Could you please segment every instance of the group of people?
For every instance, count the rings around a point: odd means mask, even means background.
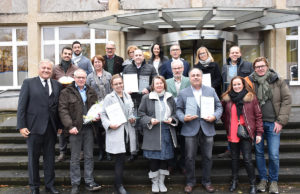
[[[180,57],[181,53],[180,45],[176,44],[170,47],[171,60],[167,58],[159,44],[154,44],[151,48],[152,57],[147,63],[142,51],[135,46],[129,46],[127,50],[129,59],[125,60],[115,54],[116,47],[114,41],[107,41],[105,56],[97,55],[90,60],[83,56],[80,42],[76,41],[69,47],[63,47],[61,55],[61,64],[54,66],[50,60],[42,60],[39,64],[38,76],[24,80],[20,93],[17,117],[17,128],[26,139],[28,148],[28,162],[29,184],[32,193],[39,193],[40,182],[39,173],[39,156],[43,153],[45,183],[46,191],[53,193],[60,193],[54,186],[55,143],[58,133],[60,153],[57,162],[65,160],[68,139],[71,153],[70,164],[71,194],[78,194],[81,180],[80,165],[81,157],[84,161],[84,174],[85,188],[90,191],[97,191],[102,187],[95,182],[93,174],[94,167],[93,150],[95,137],[99,147],[99,160],[103,159],[105,152],[108,160],[115,159],[115,178],[114,185],[117,193],[128,193],[123,185],[123,173],[126,153],[130,154],[129,161],[135,160],[141,148],[145,158],[149,160],[149,177],[152,183],[152,192],[167,192],[165,178],[173,167],[179,166],[186,177],[185,193],[191,193],[196,185],[196,159],[198,146],[201,150],[202,170],[202,178],[201,183],[206,191],[210,193],[216,191],[211,183],[212,157],[216,121],[221,119],[227,132],[228,148],[232,158],[232,181],[229,188],[231,192],[237,190],[240,153],[242,154],[250,185],[250,193],[263,192],[269,187],[269,193],[279,193],[277,184],[278,180],[280,133],[283,126],[287,124],[290,111],[291,99],[287,83],[271,68],[265,57],[259,57],[252,63],[241,60],[241,49],[237,46],[230,47],[228,62],[221,70],[206,47],[200,47],[197,51],[196,62],[191,70],[189,63]],[[138,92],[125,90],[124,79],[126,74],[134,74],[147,85],[141,84]],[[104,101],[99,116],[89,123],[84,123],[84,117],[88,111],[98,101]],[[117,124],[112,118],[110,109],[116,106],[126,120]],[[252,162],[252,144],[255,144],[256,160],[260,181],[257,187],[254,166]],[[269,169],[268,174],[264,155],[264,140],[268,141]],[[70,76],[75,80],[68,85],[59,83],[62,76]],[[204,74],[210,74],[210,87],[202,83]],[[211,103],[208,111],[201,108],[206,97]],[[241,127],[247,137],[239,135]],[[178,161],[178,150],[181,157]]]

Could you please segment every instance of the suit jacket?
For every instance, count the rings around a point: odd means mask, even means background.
[[[51,79],[52,95],[54,95],[54,99],[52,104],[49,104],[49,97],[39,77],[31,78],[24,80],[20,93],[19,97],[17,117],[17,129],[26,128],[33,134],[40,134],[40,135],[44,134],[46,130],[48,125],[48,121],[51,121],[52,127],[55,131],[62,126],[59,119],[58,112],[58,104],[59,96],[62,85],[55,80]]]
[[[124,61],[123,58],[116,55],[115,54],[114,59],[113,71],[112,75],[119,74],[123,71],[124,66],[122,65]],[[108,58],[106,54],[104,57],[105,61],[104,70],[108,71],[107,64],[107,60]]]
[[[163,77],[166,79],[168,79],[173,77],[173,73],[171,68],[171,64],[173,60],[174,59],[171,59],[167,61],[163,63],[163,64],[160,69],[159,75],[165,76]],[[182,61],[184,65],[184,69],[183,74],[185,77],[188,77],[188,73],[190,68],[190,66],[188,62],[181,58],[181,62]]]
[[[206,121],[199,116],[198,118],[188,122],[184,122],[184,118],[186,109],[186,105],[187,97],[194,97],[193,92],[191,87],[184,88],[186,89],[181,90],[177,99],[177,109],[176,114],[178,118],[183,124],[181,131],[181,135],[186,136],[194,136],[199,133],[200,126],[202,129],[203,133],[207,136],[213,136],[216,134],[214,124],[214,122],[212,123]],[[202,96],[214,97],[214,115],[218,120],[222,116],[222,112],[223,110],[222,105],[214,89],[210,87],[204,86],[202,86]],[[200,109],[198,105],[197,108],[197,115],[200,115]]]
[[[177,91],[175,86],[175,82],[174,78],[171,78],[166,80],[167,86],[167,91],[171,93],[173,97],[177,97],[178,96]],[[182,78],[180,88],[180,92],[183,89],[188,87],[189,85],[190,87],[190,83],[189,78],[188,78],[184,76],[182,76]]]

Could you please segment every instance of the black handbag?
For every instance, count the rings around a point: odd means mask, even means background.
[[[240,124],[240,121],[238,125],[237,135],[239,138],[248,139],[249,137],[248,131],[247,131],[246,127]]]

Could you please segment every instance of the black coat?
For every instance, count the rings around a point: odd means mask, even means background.
[[[113,71],[112,75],[119,74],[123,71],[124,66],[122,66],[123,62],[124,62],[123,58],[116,55],[115,54],[114,59]],[[108,71],[107,64],[107,60],[108,58],[105,54],[104,58],[105,60],[104,70]]]

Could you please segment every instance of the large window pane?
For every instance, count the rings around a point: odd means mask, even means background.
[[[290,80],[293,81],[297,81],[298,79],[298,41],[296,40],[287,40],[287,67],[288,75],[290,75]]]
[[[46,40],[54,40],[54,28],[43,28],[43,39]]]
[[[87,27],[60,27],[59,30],[59,39],[62,40],[69,40],[86,39],[90,39],[90,29]]]
[[[16,29],[17,41],[27,41],[27,29]]]
[[[22,85],[23,81],[28,77],[28,50],[27,46],[18,46],[17,49],[17,54],[18,72],[18,85]]]
[[[90,44],[81,44],[82,50],[82,55],[88,58],[89,60],[91,58],[90,53]]]
[[[0,86],[9,86],[13,85],[13,69],[12,52],[12,47],[6,47],[2,46],[4,47],[0,47]]]
[[[106,31],[104,30],[97,30],[96,28],[95,33],[95,38],[98,39],[105,39],[106,37]]]
[[[106,54],[105,49],[105,44],[96,44],[95,47],[95,53],[96,55],[100,55],[104,56]]]
[[[287,35],[298,35],[298,25],[297,27],[293,27],[287,28]]]
[[[241,51],[243,59],[244,60],[248,61],[252,63],[256,58],[260,56],[260,49],[259,45],[244,45],[240,47],[241,49]]]
[[[10,29],[0,29],[0,41],[12,41],[12,30]]]
[[[53,45],[45,45],[44,48],[44,59],[48,59],[52,61],[54,64],[55,60],[55,46]]]

